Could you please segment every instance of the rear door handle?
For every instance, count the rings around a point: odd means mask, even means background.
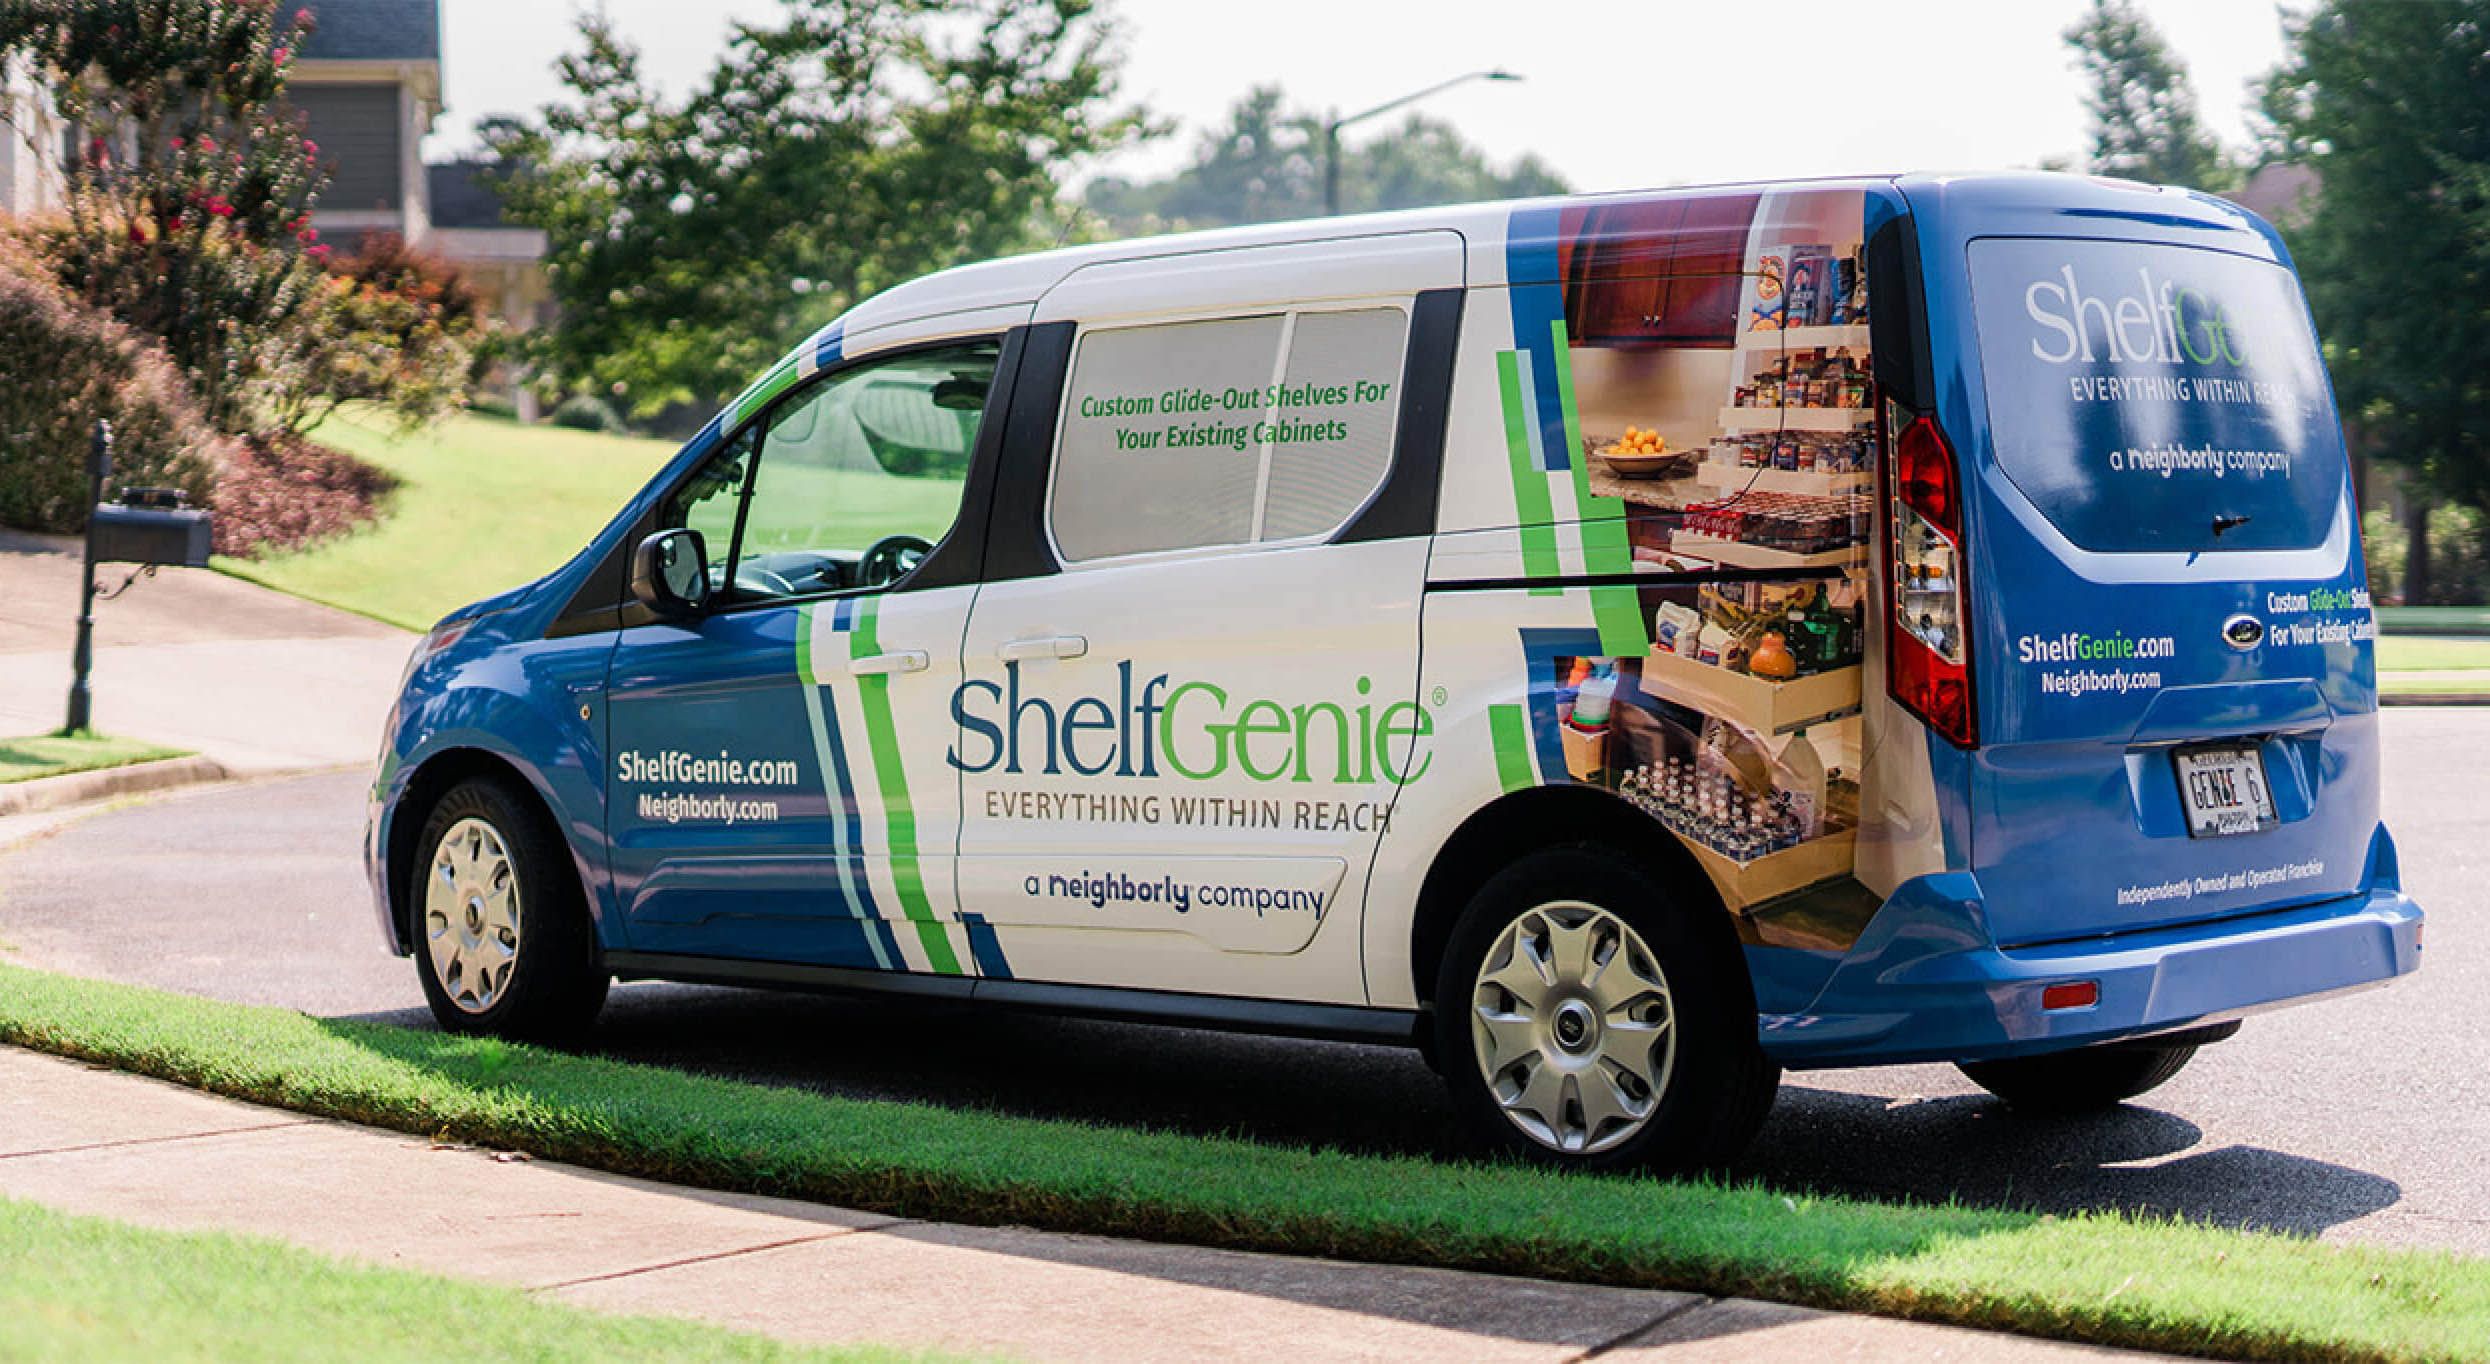
[[[920,650],[904,650],[854,658],[850,664],[851,674],[858,676],[888,675],[924,671],[931,665],[928,652]]]
[[[1018,638],[1002,644],[997,651],[998,658],[1006,662],[1046,659],[1067,660],[1080,658],[1086,655],[1089,645],[1085,637],[1076,635]]]

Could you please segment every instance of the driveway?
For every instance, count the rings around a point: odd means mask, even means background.
[[[414,640],[403,630],[261,588],[209,570],[167,568],[137,582],[122,596],[96,606],[93,718],[97,729],[199,751],[244,775],[371,762],[395,682]],[[0,534],[0,726],[0,736],[48,732],[62,724],[69,685],[81,566],[76,539]],[[127,565],[99,570],[99,587],[109,590],[128,576]]]
[[[2480,1065],[2490,1031],[2477,1002],[2490,993],[2490,933],[2483,928],[2490,855],[2476,812],[2490,805],[2490,710],[2431,710],[2387,714],[2388,807],[2412,890],[2431,913],[2425,969],[2395,986],[2260,1017],[2141,1103],[2071,1122],[2026,1119],[1989,1100],[1947,1066],[1795,1074],[1739,1175],[1844,1193],[2066,1210],[2117,1207],[2343,1241],[2437,1246],[2490,1256],[2490,1077]],[[1375,1150],[1442,1152],[1452,1120],[1436,1080],[1410,1052],[1071,1020],[976,1014],[959,1008],[640,984],[616,990],[595,1043],[617,1057],[810,1089]],[[355,855],[365,778],[336,774],[192,793],[89,819],[0,858],[0,937],[27,963],[227,998],[428,1027],[410,962],[383,957]]]

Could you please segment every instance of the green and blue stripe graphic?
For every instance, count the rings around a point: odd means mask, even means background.
[[[888,692],[891,678],[880,674],[857,677],[858,694],[867,732],[866,746],[881,802],[890,872],[903,916],[913,928],[930,967],[940,974],[962,975],[962,967],[942,921],[935,914],[924,885],[918,848],[914,809],[908,789]],[[833,627],[849,636],[851,661],[879,654],[877,598],[843,599],[836,603]]]
[[[1525,575],[1535,578],[1560,574],[1563,551],[1572,549],[1585,575],[1627,574],[1634,569],[1624,504],[1619,499],[1595,495],[1590,487],[1556,256],[1559,223],[1552,210],[1517,212],[1507,229],[1508,299],[1516,348],[1498,355],[1498,375]],[[1630,584],[1585,588],[1604,657],[1633,657],[1648,651],[1651,642],[1636,590]],[[1571,515],[1560,517],[1555,504],[1553,481],[1561,474],[1572,497]],[[1533,587],[1534,595],[1561,590]]]
[[[843,354],[843,324],[833,323],[780,361],[775,366],[728,405],[721,428],[731,432],[779,396],[803,381],[836,364]]]
[[[866,942],[875,966],[883,970],[905,969],[905,962],[889,924],[880,917],[862,857],[862,828],[860,811],[846,761],[835,708],[825,704],[811,655],[815,606],[806,606],[798,613],[796,655],[804,702],[818,761],[833,809],[830,820],[840,891],[852,914],[863,922]]]
[[[1514,349],[1497,354],[1501,405],[1524,572],[1532,580],[1562,576],[1569,553],[1584,575],[1629,575],[1635,569],[1624,502],[1593,493],[1581,426],[1557,252],[1562,222],[1552,209],[1516,213],[1508,223],[1507,262]],[[1524,629],[1519,640],[1529,680],[1529,704],[1492,706],[1488,723],[1499,783],[1508,793],[1565,771],[1554,701],[1556,660],[1568,656],[1641,657],[1652,645],[1636,587],[1616,584],[1571,589],[1534,584],[1533,596],[1585,594],[1590,630]],[[1571,499],[1569,515],[1560,513],[1556,491],[1560,478]]]

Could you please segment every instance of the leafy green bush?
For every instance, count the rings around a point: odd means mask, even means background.
[[[2431,584],[2428,602],[2411,601],[2406,572],[2409,528],[2394,512],[2382,507],[2369,510],[2362,517],[2363,546],[2372,594],[2383,604],[2469,606],[2482,603],[2490,591],[2490,518],[2478,509],[2444,504],[2429,509],[2430,570]]]
[[[284,392],[271,395],[270,411],[282,432],[308,433],[346,402],[373,402],[408,430],[453,415],[465,407],[481,352],[493,343],[495,326],[472,287],[446,262],[412,248],[395,233],[374,233],[353,253],[328,259],[331,275],[316,304],[297,321],[300,357]]]
[[[519,413],[518,403],[505,392],[496,392],[488,389],[471,394],[468,401],[468,410],[477,415],[508,421],[517,421]]]
[[[204,499],[222,451],[217,435],[202,417],[181,374],[145,337],[71,298],[44,267],[0,241],[0,374],[8,377],[0,386],[0,523],[30,530],[69,533],[84,528],[89,490],[87,471],[93,425],[99,417],[113,423],[116,442],[116,486],[173,486]]]
[[[626,434],[628,427],[611,404],[591,394],[575,394],[563,400],[549,416],[553,424],[569,429],[606,434]]]
[[[56,93],[63,116],[81,129],[123,129],[121,136],[83,136],[68,164],[63,212],[33,231],[57,277],[86,302],[158,339],[192,384],[203,413],[219,430],[279,447],[309,431],[342,401],[375,401],[411,427],[458,410],[492,326],[472,294],[441,266],[389,238],[344,256],[322,241],[311,220],[327,176],[322,152],[282,96],[313,19],[307,7],[268,0],[0,0],[0,63],[29,62]]]

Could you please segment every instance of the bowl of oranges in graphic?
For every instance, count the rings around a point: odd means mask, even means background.
[[[1692,450],[1672,450],[1660,433],[1629,425],[1620,439],[1594,451],[1616,476],[1631,479],[1654,479],[1679,477],[1691,471],[1697,452]]]

